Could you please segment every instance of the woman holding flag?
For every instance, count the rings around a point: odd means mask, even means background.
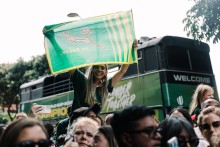
[[[98,103],[101,105],[104,103],[108,95],[108,92],[112,92],[113,88],[116,84],[119,80],[120,81],[123,76],[126,72],[129,66],[129,64],[123,64],[119,70],[112,78],[108,80],[107,77],[108,67],[105,63],[100,65],[96,65],[90,66],[85,74],[78,69],[73,69],[75,70],[70,71],[71,76],[71,80],[73,84],[74,92],[74,97],[72,105],[72,111],[80,107],[88,107],[96,103]],[[135,41],[132,48],[137,48],[138,44],[136,40]]]

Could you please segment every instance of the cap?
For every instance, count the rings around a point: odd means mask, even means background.
[[[76,119],[81,116],[84,116],[84,112],[90,107],[81,107],[75,110],[71,113],[71,117],[70,118],[72,119],[70,119],[72,123],[72,120]]]
[[[91,110],[92,111],[97,115],[100,113],[101,109],[101,107],[99,103],[95,103],[95,104],[91,106],[86,110],[85,111],[83,114],[84,115],[88,114]]]

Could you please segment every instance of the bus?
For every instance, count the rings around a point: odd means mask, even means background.
[[[33,103],[34,103],[48,107],[51,109],[51,113],[47,114],[38,114],[37,117],[45,122],[49,121],[54,124],[61,119],[67,117],[67,107],[71,105],[72,105],[72,101],[74,96],[72,83],[70,80],[70,74],[68,73],[64,73],[53,76],[48,76],[42,77],[36,80],[31,81],[27,83],[25,83],[20,86],[20,90],[19,94],[20,98],[19,111],[21,112],[25,112],[28,114],[30,110]]]
[[[188,109],[192,99],[192,96],[198,84],[202,83],[212,86],[215,92],[214,97],[219,100],[216,84],[209,53],[210,51],[209,45],[203,42],[197,42],[192,39],[174,36],[162,36],[164,37],[150,39],[140,42],[137,50],[138,56],[138,63],[130,65],[128,70],[120,82],[116,84],[113,90],[109,95],[102,107],[101,113],[104,117],[107,114],[112,113],[133,105],[145,105],[154,109],[159,120],[164,119],[169,112],[174,108],[180,106],[186,109]],[[61,101],[61,98],[56,98],[60,95],[65,95],[61,103],[69,101],[68,104],[72,102],[74,89],[72,88],[68,73],[65,73],[67,78],[67,91],[57,94],[55,94],[61,88],[53,88],[54,92],[47,95],[45,93],[45,88],[50,87],[48,84],[56,85],[56,82],[52,83],[48,82],[45,83],[46,79],[52,77],[46,77],[40,81],[44,81],[39,88],[43,89],[37,99],[31,98],[28,99],[29,102],[24,102],[24,94],[23,92],[25,88],[29,89],[30,91],[35,90],[31,87],[37,87],[34,82],[21,85],[20,89],[21,103],[21,107],[25,108],[25,105],[34,101],[43,104],[50,100],[53,107],[60,104],[52,104],[52,99],[56,99]],[[108,70],[110,79],[120,68],[120,65],[111,65]],[[35,91],[37,96],[39,92]],[[57,78],[55,76],[51,79]],[[40,102],[44,99],[44,101]]]

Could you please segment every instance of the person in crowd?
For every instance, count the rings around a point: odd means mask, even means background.
[[[43,124],[39,121],[35,119],[31,118],[26,118],[28,119],[19,119],[9,124],[3,134],[0,140],[0,143],[1,147],[18,147],[35,146],[37,145],[41,147],[47,147],[49,146],[49,142],[47,132]]]
[[[174,109],[169,113],[169,116],[178,116],[186,118],[193,126],[193,122],[189,113],[187,110],[181,107],[178,107]]]
[[[131,106],[129,107],[124,109],[120,111],[114,113],[111,122],[111,126],[113,130],[116,139],[119,147],[153,147],[160,146],[160,142],[161,136],[158,131],[158,124],[154,117],[155,113],[153,109],[143,106]]]
[[[28,118],[27,114],[24,112],[21,112],[17,113],[14,119],[15,120],[21,119]]]
[[[210,106],[220,107],[220,105],[219,101],[213,98],[209,98],[205,100],[201,103],[201,111],[206,108]],[[207,147],[209,146],[209,142],[205,139],[201,132],[201,131],[197,125],[195,128],[194,126],[194,129],[196,133],[200,140],[199,147],[201,143],[202,145]]]
[[[176,108],[171,111],[169,116],[183,117],[187,119],[185,120],[187,120],[194,126],[194,124],[192,120],[190,115],[187,110],[180,107],[178,107]],[[194,127],[194,131],[195,131],[196,134],[199,139],[199,146],[202,147],[200,146],[204,147],[208,147],[209,145],[209,144],[206,140],[202,135],[198,127]]]
[[[72,105],[72,111],[73,111],[78,108],[83,107],[88,107],[96,103],[103,104],[108,95],[108,92],[112,92],[113,88],[126,72],[129,66],[128,64],[123,64],[120,69],[112,78],[108,80],[107,77],[108,68],[106,64],[103,64],[99,65],[94,65],[89,67],[86,73],[87,74],[82,73],[80,70],[76,69],[70,71],[71,76],[71,80],[73,84],[74,92],[74,97]],[[132,48],[136,48],[137,46],[137,41],[135,41],[132,47]]]
[[[203,110],[203,109],[208,107],[211,106],[220,107],[220,102],[214,98],[210,98],[205,100],[201,103],[201,110]]]
[[[77,109],[73,112],[72,113],[72,117],[71,115],[70,121],[68,126],[66,135],[65,140],[65,142],[70,139],[71,135],[70,137],[70,133],[72,129],[72,124],[75,123],[73,122],[77,120],[77,118],[82,117],[86,117],[90,118],[94,120],[98,123],[99,122],[97,118],[97,117],[101,110],[100,104],[96,103],[95,104],[89,107],[82,107]]]
[[[60,135],[68,133],[67,132],[67,130],[71,115],[72,115],[71,110],[71,106],[68,106],[67,109],[67,113],[69,115],[65,118],[59,121],[56,126],[55,134],[54,137],[56,141],[57,139]]]
[[[81,117],[77,119],[76,122],[73,123],[73,129],[71,133],[71,138],[64,146],[64,147],[68,147],[77,146],[78,144],[78,147],[92,147],[94,142],[93,137],[94,137],[96,132],[98,131],[98,127],[99,127],[97,122],[90,118],[86,117]]]
[[[101,126],[98,130],[98,131],[95,135],[94,139],[94,143],[93,147],[116,147],[118,146],[117,143],[116,139],[115,139],[113,131],[110,125],[105,125]]]
[[[168,140],[172,138],[173,137],[177,137],[179,147],[197,147],[198,143],[199,145],[199,140],[193,128],[193,126],[186,118],[178,116],[171,116],[166,118],[159,124],[159,126],[160,132],[162,136],[161,145],[162,147],[166,147],[168,144],[167,145]]]
[[[204,84],[199,84],[196,89],[192,97],[192,101],[189,108],[189,112],[193,121],[196,126],[197,124],[197,119],[201,109],[201,103],[205,100],[209,98],[213,98],[214,91],[212,87],[208,85]]]
[[[96,121],[97,121],[97,114],[98,116],[101,110],[101,108],[100,104],[96,103],[95,104],[89,107],[81,107],[72,112],[72,115],[70,119],[70,123],[72,124],[74,120],[75,120],[79,117],[84,116],[84,117],[88,117]]]
[[[54,126],[52,124],[48,123],[44,124],[44,126],[47,132],[49,140],[49,145],[50,147],[55,146],[55,143],[53,139],[54,131]]]
[[[210,144],[211,140],[212,139],[210,139],[215,132],[220,131],[220,108],[218,107],[212,106],[210,106],[202,110],[199,116],[198,117],[198,125],[200,130],[202,134]]]
[[[106,115],[105,119],[105,123],[106,125],[110,125],[111,120],[113,116],[113,113],[109,113],[111,114]]]

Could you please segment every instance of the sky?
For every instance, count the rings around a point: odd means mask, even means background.
[[[43,26],[69,21],[73,19],[66,16],[71,12],[78,13],[83,18],[85,18],[123,11],[132,10],[134,19],[134,25],[136,37],[138,39],[142,36],[155,37],[159,37],[167,35],[186,37],[186,32],[184,32],[184,25],[181,20],[186,17],[186,13],[192,6],[194,1],[184,0],[61,0],[21,0],[2,0],[0,3],[0,16],[1,20],[0,31],[1,43],[0,64],[5,63],[14,63],[21,57],[26,61],[30,60],[32,56],[41,55],[45,53],[44,44],[44,37],[42,33]],[[220,71],[217,65],[218,57],[220,54],[219,44],[214,45],[210,42],[206,42],[210,45],[210,55],[213,69],[217,83],[218,91],[220,91]]]

